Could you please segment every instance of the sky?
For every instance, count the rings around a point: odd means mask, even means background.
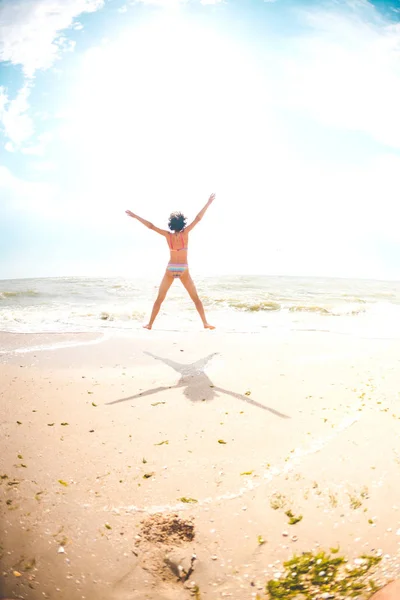
[[[400,1],[324,0],[0,0],[0,279],[57,276],[161,276],[168,259],[166,240],[125,215],[126,208],[166,229],[170,212],[181,209],[191,221],[214,191],[217,197],[200,224],[191,232],[189,264],[194,275],[249,274],[400,279]]]

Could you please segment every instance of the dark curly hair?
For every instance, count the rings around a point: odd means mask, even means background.
[[[168,226],[171,231],[178,232],[182,231],[185,228],[187,219],[181,212],[173,212],[175,213],[171,213],[170,218],[169,216]]]

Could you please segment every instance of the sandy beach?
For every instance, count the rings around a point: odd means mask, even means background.
[[[265,583],[284,571],[282,564],[295,553],[336,548],[351,560],[364,554],[383,556],[374,577],[381,584],[400,575],[400,395],[399,391],[400,341],[358,338],[321,332],[239,333],[155,331],[134,331],[100,340],[95,334],[1,334],[4,351],[0,358],[1,405],[0,492],[1,501],[0,596],[8,598],[78,600],[162,600],[266,598]],[[301,520],[289,525],[288,510]]]

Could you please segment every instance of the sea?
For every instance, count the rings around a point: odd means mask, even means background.
[[[369,338],[400,338],[400,282],[321,278],[255,276],[226,276],[197,278],[195,282],[209,322],[217,326],[219,331],[252,333],[290,331],[320,331]],[[82,277],[59,277],[51,278],[0,280],[0,331],[17,333],[126,332],[140,329],[148,320],[159,282],[151,279]],[[180,282],[176,280],[170,289],[153,329],[191,331],[203,328],[193,304]]]

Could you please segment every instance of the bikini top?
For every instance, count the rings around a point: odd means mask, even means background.
[[[182,247],[180,248],[173,248],[172,241],[172,234],[170,233],[169,235],[168,242],[170,249],[174,251],[188,250],[188,247],[185,247],[184,239],[182,233],[181,234],[181,239]]]

